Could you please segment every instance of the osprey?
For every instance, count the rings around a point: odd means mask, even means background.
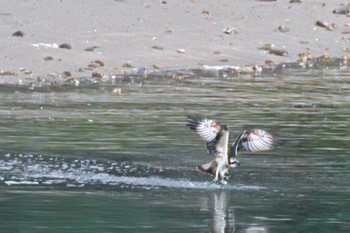
[[[205,140],[207,149],[209,153],[214,155],[215,157],[211,162],[200,165],[197,168],[201,171],[210,173],[215,175],[214,182],[220,181],[221,183],[226,184],[229,177],[229,168],[239,167],[240,163],[237,157],[238,151],[242,149],[249,152],[258,152],[273,149],[276,143],[275,138],[267,131],[260,129],[244,130],[230,146],[229,144],[229,131],[228,127],[215,121],[198,116],[193,116],[188,116],[187,125],[198,135]]]

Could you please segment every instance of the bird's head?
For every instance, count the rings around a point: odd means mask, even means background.
[[[229,166],[232,168],[236,168],[234,167],[240,166],[240,162],[236,157],[232,157],[230,158],[229,159]]]

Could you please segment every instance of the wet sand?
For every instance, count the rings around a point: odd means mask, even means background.
[[[58,78],[102,76],[125,72],[131,67],[164,70],[199,68],[203,65],[240,65],[256,64],[263,65],[266,61],[278,63],[298,61],[298,53],[309,52],[315,56],[321,56],[326,52],[332,57],[348,56],[349,52],[345,51],[350,42],[350,18],[345,14],[336,14],[332,11],[347,2],[330,0],[316,1],[303,1],[299,3],[292,3],[288,0],[267,1],[247,0],[206,1],[202,0],[161,1],[145,0],[136,1],[126,0],[77,1],[57,0],[53,1],[37,0],[3,0],[1,4],[0,17],[1,34],[0,39],[0,83],[15,83],[38,78]],[[272,44],[278,49],[284,49],[289,53],[282,56],[271,54],[265,50],[257,49],[268,43]],[[315,25],[318,20],[329,24],[331,29]],[[72,48],[57,48],[64,43],[69,44]],[[24,36],[12,36],[17,31],[23,32]]]

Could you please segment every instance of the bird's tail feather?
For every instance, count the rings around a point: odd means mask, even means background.
[[[209,173],[214,174],[215,174],[218,166],[217,162],[214,160],[211,161],[211,162],[200,165],[197,166],[197,167],[200,171]]]

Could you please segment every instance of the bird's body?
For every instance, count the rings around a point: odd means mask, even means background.
[[[228,127],[215,121],[198,116],[188,116],[188,121],[187,125],[206,142],[207,149],[209,153],[214,155],[214,158],[211,162],[198,166],[199,170],[210,173],[215,175],[214,181],[216,182],[220,180],[221,183],[226,184],[229,177],[229,168],[233,168],[239,166],[240,163],[237,158],[238,151],[242,149],[252,152],[256,152],[269,150],[273,148],[276,142],[273,136],[265,130],[260,129],[246,130],[230,145],[229,142],[229,131]]]

